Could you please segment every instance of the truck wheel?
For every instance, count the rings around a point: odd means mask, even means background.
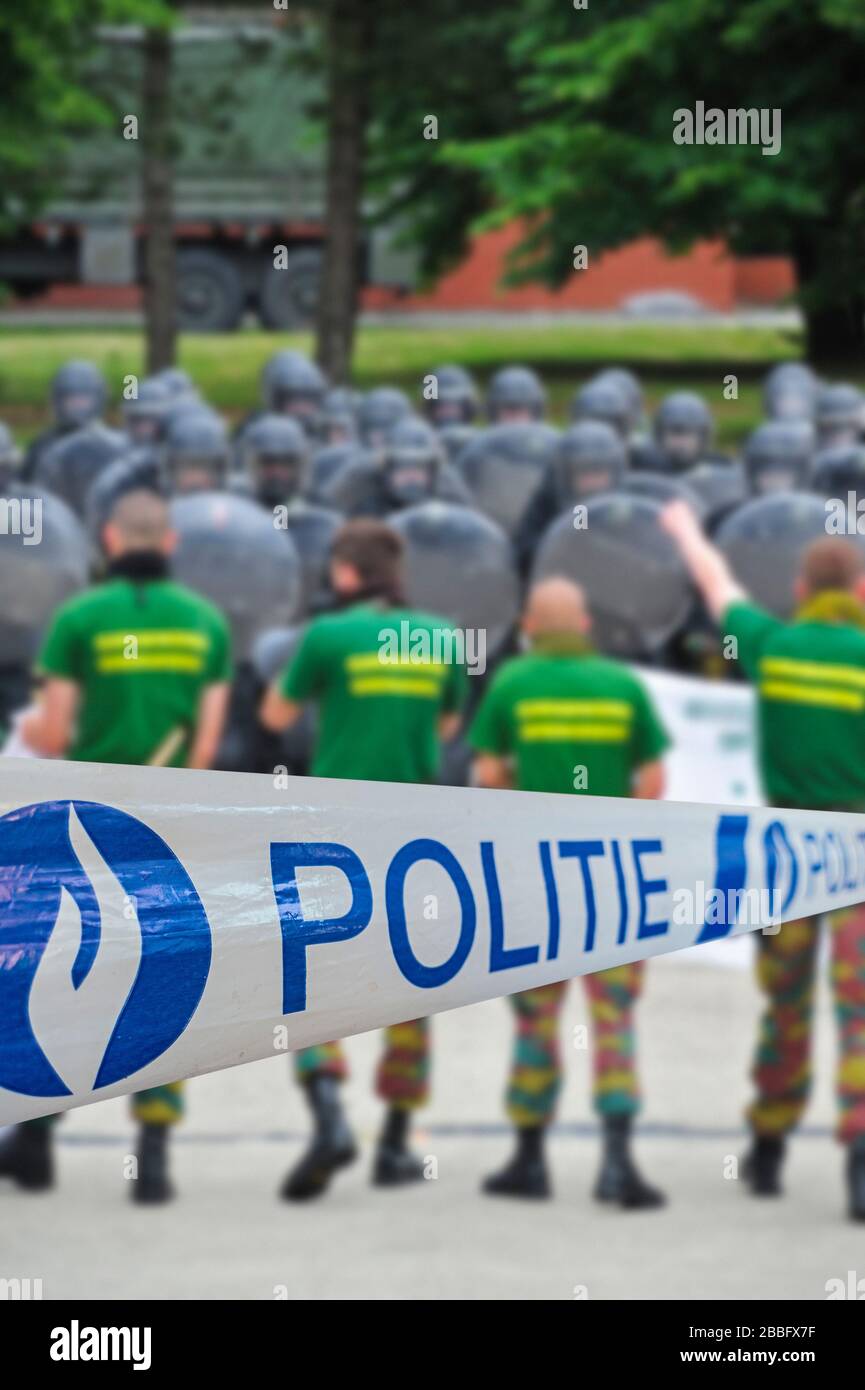
[[[181,329],[189,331],[215,332],[235,329],[241,323],[245,302],[245,291],[238,271],[228,258],[217,252],[201,249],[180,250],[177,257],[178,304],[178,322]]]
[[[313,321],[318,299],[322,262],[321,251],[309,248],[290,253],[283,268],[270,266],[263,277],[259,294],[259,317],[266,327],[276,329],[289,329],[307,326]]]

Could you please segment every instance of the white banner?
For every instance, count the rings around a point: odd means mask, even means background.
[[[634,671],[649,691],[662,722],[672,740],[672,746],[665,756],[666,780],[665,799],[680,801],[701,800],[710,794],[723,804],[759,805],[763,802],[757,765],[756,700],[752,689],[746,685],[683,676],[635,666]]]
[[[8,759],[0,763],[0,1123],[31,1117],[620,964],[865,899],[865,816],[357,782]]]

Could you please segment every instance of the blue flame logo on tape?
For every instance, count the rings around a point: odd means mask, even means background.
[[[111,1032],[92,1087],[97,1090],[125,1079],[164,1053],[185,1030],[204,992],[212,956],[211,932],[204,907],[186,870],[165,841],[141,821],[112,807],[92,802],[60,800],[29,805],[0,818],[0,1087],[31,1096],[64,1096],[72,1094],[41,1048],[30,1021],[30,991],[57,920],[64,888],[74,901],[81,918],[80,944],[72,967],[72,986],[78,990],[96,961],[102,934],[102,913],[96,892],[69,839],[71,810],[134,908],[141,931],[141,955],[137,973]]]
[[[697,945],[726,937],[737,923],[741,897],[749,888],[749,870],[746,846],[750,820],[748,814],[723,814],[719,817],[716,833],[716,872],[713,892],[722,904],[721,912],[706,920],[697,938]],[[784,917],[800,884],[797,859],[786,828],[777,818],[765,827],[762,837],[766,906],[765,921],[752,922],[751,926],[766,926]],[[751,887],[756,888],[758,883],[752,880]]]

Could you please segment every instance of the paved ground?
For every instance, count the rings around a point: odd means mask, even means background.
[[[646,1114],[639,1152],[647,1173],[672,1195],[667,1211],[634,1215],[598,1208],[589,1199],[597,1148],[588,1106],[588,1055],[568,1045],[585,1012],[578,982],[572,989],[563,1032],[570,1075],[551,1149],[557,1192],[551,1203],[524,1206],[480,1197],[478,1182],[505,1155],[508,1140],[499,1108],[510,1017],[500,1001],[437,1018],[436,1095],[417,1140],[420,1151],[436,1161],[437,1178],[411,1190],[386,1195],[367,1186],[369,1150],[379,1112],[367,1089],[378,1046],[374,1035],[352,1040],[351,1109],[364,1143],[364,1157],[317,1207],[295,1208],[276,1201],[275,1190],[286,1167],[298,1155],[305,1128],[303,1105],[278,1059],[191,1082],[188,1120],[176,1140],[176,1176],[182,1197],[172,1207],[152,1212],[131,1207],[121,1172],[131,1136],[123,1101],[78,1110],[65,1120],[59,1149],[60,1187],[53,1195],[25,1198],[0,1181],[0,1278],[42,1278],[44,1298],[191,1298],[574,1299],[582,1288],[590,1299],[823,1299],[827,1279],[865,1273],[862,1231],[843,1220],[840,1151],[831,1139],[833,1038],[825,991],[821,999],[817,1089],[806,1127],[792,1154],[785,1200],[755,1204],[726,1172],[743,1147],[740,1114],[747,1094],[745,1076],[757,1001],[741,952],[751,943],[733,943],[704,958],[693,952],[653,962],[642,1020]]]
[[[409,311],[403,310],[362,312],[359,317],[360,325],[403,326],[415,328],[533,328],[566,324],[651,325],[674,332],[678,326],[689,327],[696,325],[770,327],[795,330],[801,327],[801,316],[796,308],[743,308],[727,313],[709,311],[677,314],[570,311]],[[119,308],[94,296],[91,303],[43,304],[35,306],[13,302],[0,310],[0,325],[9,326],[58,328],[95,327],[141,327],[144,322],[142,311],[124,304]],[[244,327],[260,328],[257,318],[250,312],[244,319]]]

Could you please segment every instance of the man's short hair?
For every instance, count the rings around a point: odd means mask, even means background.
[[[801,561],[800,576],[804,586],[811,595],[828,590],[840,590],[849,591],[855,588],[865,571],[865,555],[857,544],[840,537],[826,537],[816,541],[807,547]]]
[[[346,522],[335,535],[331,547],[331,560],[349,565],[356,570],[364,588],[396,599],[401,591],[404,554],[404,544],[401,535],[381,520],[360,518]]]
[[[146,549],[160,546],[170,528],[170,513],[166,500],[151,489],[142,487],[121,492],[114,502],[108,519],[117,527],[126,545],[132,549]]]

